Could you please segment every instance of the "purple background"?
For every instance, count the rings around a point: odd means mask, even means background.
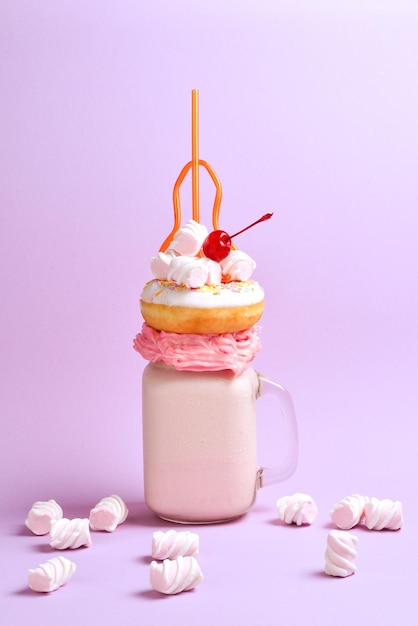
[[[99,618],[102,623],[197,623],[299,624],[406,623],[415,602],[417,436],[418,186],[417,2],[403,0],[291,1],[179,0],[103,1],[3,0],[0,6],[0,83],[1,390],[0,405],[2,450],[0,478],[2,542],[1,613],[21,625],[37,616],[44,623],[75,624]],[[152,530],[169,527],[150,515],[142,503],[140,384],[144,363],[130,345],[141,324],[137,297],[150,275],[148,261],[172,227],[171,189],[181,168],[190,158],[190,89],[200,89],[200,156],[211,163],[223,182],[222,227],[232,233],[270,210],[274,220],[240,236],[240,246],[257,260],[256,278],[266,289],[266,312],[261,323],[263,347],[255,366],[288,387],[294,399],[300,427],[300,463],[294,478],[260,492],[254,511],[231,525],[201,527],[201,563],[206,579],[196,591],[167,599],[151,592],[148,583],[149,552]],[[46,598],[26,590],[26,570],[54,556],[44,538],[31,537],[22,524],[33,501],[55,497],[67,515],[85,516],[101,497],[115,492],[128,502],[132,513],[127,523],[112,535],[95,534],[93,547],[69,554],[79,568],[70,584]],[[358,573],[343,581],[322,575],[330,506],[352,492],[403,501],[406,522],[401,532],[370,532],[358,527]],[[320,508],[316,523],[310,528],[285,527],[276,520],[275,499],[297,491],[310,492]],[[271,431],[260,424],[260,462],[272,458]],[[208,221],[213,189],[202,174],[202,221]],[[190,218],[188,187],[183,188],[184,219]]]

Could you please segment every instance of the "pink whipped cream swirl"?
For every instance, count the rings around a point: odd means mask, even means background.
[[[141,331],[134,339],[134,349],[140,353],[143,358],[152,362],[161,361],[168,365],[172,365],[178,370],[201,371],[210,371],[231,370],[236,377],[244,371],[260,349],[260,341],[255,327],[246,330],[233,333],[200,335],[194,334],[179,334],[156,330],[144,323]]]

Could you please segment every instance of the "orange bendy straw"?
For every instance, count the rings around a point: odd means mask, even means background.
[[[192,173],[192,219],[200,223],[199,188],[199,93],[195,88],[192,92]]]
[[[212,213],[212,223],[215,231],[219,229],[219,220],[220,206],[222,198],[222,189],[220,180],[210,164],[199,158],[199,93],[197,89],[193,89],[191,94],[192,98],[191,102],[192,116],[191,132],[192,138],[192,159],[184,166],[175,182],[173,191],[174,225],[172,230],[160,247],[160,251],[163,252],[168,248],[181,224],[180,187],[190,169],[192,172],[192,219],[200,223],[200,203],[199,182],[200,166],[204,167],[210,176],[215,186],[215,195]]]

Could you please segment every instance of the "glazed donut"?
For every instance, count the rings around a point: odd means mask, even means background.
[[[237,332],[251,328],[261,318],[264,308],[264,292],[258,283],[254,281],[234,281],[210,285],[206,284],[198,288],[190,288],[171,280],[154,279],[148,282],[143,289],[140,299],[141,314],[148,325],[157,330],[181,334],[217,334]]]

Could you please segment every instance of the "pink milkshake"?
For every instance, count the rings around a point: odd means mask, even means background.
[[[174,186],[174,227],[150,263],[153,278],[144,286],[140,300],[141,312],[145,322],[140,333],[135,337],[134,347],[149,363],[143,373],[142,404],[144,479],[145,500],[150,509],[164,519],[184,523],[208,523],[228,520],[246,513],[254,502],[259,487],[285,479],[294,472],[297,456],[297,431],[293,405],[289,394],[278,384],[256,373],[251,364],[260,347],[256,324],[264,310],[264,293],[259,284],[251,279],[256,264],[248,255],[235,247],[231,240],[249,228],[272,217],[271,212],[231,236],[219,229],[218,222],[221,192],[219,179],[207,162],[199,159],[197,151],[197,93],[192,91],[192,161],[184,166]],[[285,419],[288,438],[286,453],[273,470],[262,469],[257,461],[255,400],[264,393],[271,393],[279,403],[278,415]],[[198,173],[203,165],[215,184],[216,192],[212,216],[213,231],[209,231],[199,220]],[[182,226],[179,187],[190,169],[192,174],[192,219]]]
[[[154,330],[145,325],[135,339],[134,347],[143,357],[150,360],[143,373],[142,402],[144,489],[146,503],[152,511],[164,519],[186,523],[208,523],[228,520],[246,513],[254,502],[258,488],[285,479],[294,472],[297,456],[297,434],[295,414],[290,396],[284,388],[256,372],[250,364],[259,348],[259,339],[255,329],[224,335],[179,335]],[[272,469],[262,469],[257,460],[256,401],[263,394],[274,395],[279,405],[278,418],[284,419],[287,435],[287,450]]]
[[[171,366],[150,363],[145,369],[143,376],[143,432],[145,500],[150,509],[161,517],[179,522],[212,522],[230,519],[246,512],[254,501],[257,487],[258,469],[256,454],[256,429],[255,406],[259,385],[258,377],[253,368],[249,367],[237,377],[227,370],[216,372],[179,372]]]

